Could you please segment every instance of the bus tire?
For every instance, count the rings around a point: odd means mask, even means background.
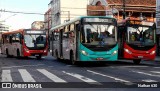
[[[57,60],[59,60],[57,48],[55,51],[55,56]]]
[[[70,63],[73,65],[77,64],[76,63],[76,61],[74,59],[74,55],[72,51],[70,53]]]
[[[140,64],[141,60],[142,59],[135,59],[134,58],[133,63],[137,65]]]
[[[54,51],[52,49],[52,56],[54,56]]]
[[[18,48],[17,51],[17,58],[20,58],[20,52]]]
[[[36,60],[39,60],[43,57],[40,55],[35,57],[38,59]]]
[[[6,49],[6,54],[8,59],[10,56],[8,52],[8,49]]]

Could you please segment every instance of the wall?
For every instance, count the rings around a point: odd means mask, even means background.
[[[68,20],[71,20],[79,16],[86,16],[87,14],[87,9],[86,9],[88,2],[88,0],[52,0],[51,8],[52,10],[52,27],[56,26],[65,22]]]
[[[88,0],[61,0],[61,12],[62,10],[61,15],[61,23],[66,22],[64,21],[68,20],[68,13],[70,13],[70,20],[71,20],[77,17],[82,16],[86,16],[87,15],[87,11],[86,7],[87,9]],[[65,12],[68,11],[70,12]]]

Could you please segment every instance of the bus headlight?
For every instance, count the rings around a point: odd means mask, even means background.
[[[113,52],[112,55],[118,54],[117,53],[118,51],[117,50]]]
[[[153,51],[149,54],[151,55],[155,54],[156,51]]]
[[[45,49],[44,51],[46,54],[47,50],[47,49]]]
[[[82,54],[87,56],[88,54],[86,51],[82,50],[81,52]]]
[[[132,54],[132,52],[125,48],[124,47],[125,52],[126,52],[130,54]]]
[[[25,48],[24,49],[28,54],[29,52],[29,50]]]

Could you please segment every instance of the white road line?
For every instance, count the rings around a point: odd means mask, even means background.
[[[132,83],[129,81],[125,80],[111,76],[103,74],[89,70],[86,70],[89,72],[94,74],[104,76],[102,77],[107,77],[113,79],[117,81],[125,82]]]
[[[29,72],[25,69],[20,69],[17,71],[19,71],[24,82],[36,82],[32,77]]]
[[[129,67],[133,68],[131,67],[135,68],[139,68],[143,67],[141,68],[145,67],[149,67],[147,66],[118,66],[121,67],[127,67],[125,68]]]
[[[160,68],[160,67],[152,67],[155,68]]]
[[[160,71],[151,71],[149,72],[160,74]]]
[[[146,79],[141,81],[145,82],[157,82],[157,81],[149,79]]]
[[[42,74],[46,76],[50,79],[55,82],[59,82],[68,83],[66,81],[62,79],[51,73],[44,69],[37,69],[38,71],[42,73]]]
[[[73,73],[69,73],[65,71],[61,71],[64,73],[68,75],[72,76],[85,82],[91,84],[98,84],[98,82],[89,78],[83,76],[78,74]]]
[[[132,71],[132,72],[141,74],[150,76],[155,77],[160,77],[160,75],[154,75],[152,74],[139,71]]]
[[[11,68],[15,68],[28,67],[37,66],[46,65],[44,64],[38,64],[36,65],[25,65],[19,66],[15,66],[3,67],[0,68],[4,69]]]
[[[13,82],[11,75],[11,71],[9,70],[2,70],[2,82]]]

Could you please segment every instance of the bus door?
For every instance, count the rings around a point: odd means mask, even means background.
[[[79,59],[78,54],[78,47],[79,43],[78,45],[79,38],[80,28],[80,24],[76,24],[76,26],[75,31],[76,29],[75,33],[76,37],[75,35],[75,41],[76,47],[75,45],[76,52],[75,50],[76,55],[75,53],[76,58],[75,56],[76,60],[77,60],[78,57]]]
[[[54,36],[54,32],[51,32],[50,39],[50,48],[48,48],[52,51],[49,51],[52,53],[52,57],[54,55],[54,51],[53,50],[54,50],[53,46]]]
[[[157,41],[157,55],[160,56],[160,34],[157,34],[157,39],[156,37]]]
[[[60,45],[59,49],[60,47],[59,51],[60,49],[60,58],[63,57],[63,29],[61,29],[60,32],[60,39],[58,40],[60,40],[59,44],[60,42],[59,46]]]
[[[124,42],[124,38],[125,34],[124,36],[125,27],[123,26],[119,26],[118,29],[118,42],[119,46],[118,53],[119,54],[118,57],[121,58],[123,57],[123,50],[124,46],[123,48]]]

